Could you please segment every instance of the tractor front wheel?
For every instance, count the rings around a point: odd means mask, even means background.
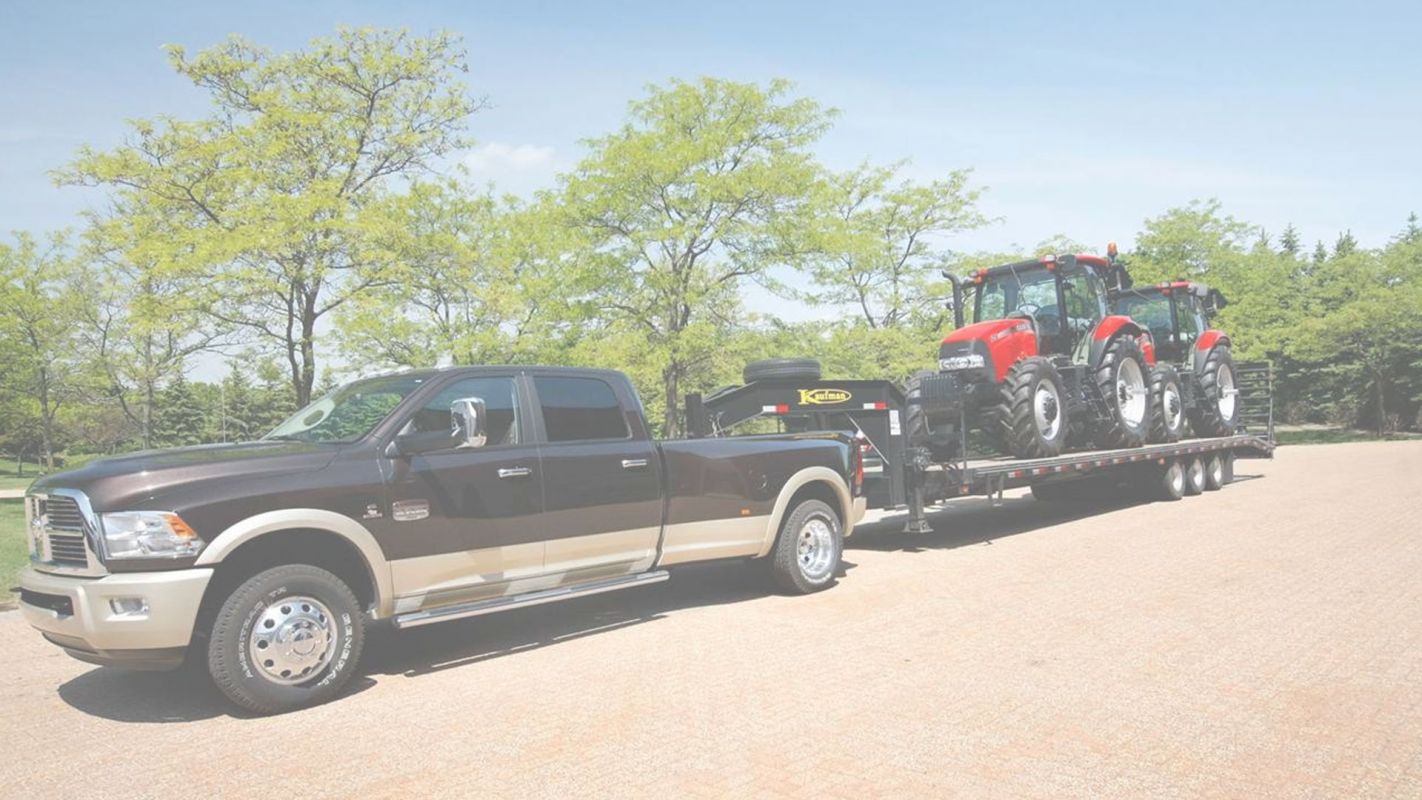
[[[1064,449],[1068,429],[1065,385],[1059,372],[1051,362],[1039,355],[1017,361],[1009,370],[999,390],[999,400],[994,414],[996,430],[1003,450],[1018,458],[1039,458],[1060,455]]]
[[[1233,435],[1238,422],[1239,407],[1234,365],[1229,346],[1221,344],[1214,347],[1205,360],[1198,376],[1200,392],[1190,418],[1191,427],[1198,436],[1207,437]]]
[[[1109,414],[1094,438],[1099,446],[1109,448],[1132,448],[1142,446],[1146,441],[1151,425],[1151,400],[1144,355],[1134,338],[1120,334],[1108,344],[1095,371],[1095,382]]]

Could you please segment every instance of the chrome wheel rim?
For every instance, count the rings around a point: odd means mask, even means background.
[[[1049,381],[1043,381],[1038,384],[1033,396],[1033,412],[1035,424],[1040,435],[1044,438],[1050,440],[1056,438],[1060,430],[1061,422],[1061,406],[1060,397],[1055,385]]]
[[[1169,467],[1167,473],[1167,479],[1174,494],[1182,494],[1184,489],[1184,471],[1177,461]]]
[[[1228,420],[1233,419],[1235,410],[1238,391],[1235,386],[1232,370],[1228,365],[1221,365],[1217,373],[1218,407],[1221,418]]]
[[[281,685],[293,685],[313,679],[329,664],[336,650],[337,629],[331,611],[318,600],[305,596],[292,596],[281,599],[262,610],[253,625],[248,644],[251,660],[265,679]]]
[[[1215,457],[1210,460],[1209,468],[1211,481],[1216,487],[1223,483],[1223,462],[1219,457]]]
[[[1133,359],[1123,360],[1117,370],[1116,389],[1116,397],[1119,412],[1123,421],[1131,427],[1139,426],[1144,419],[1146,410],[1146,393],[1144,377],[1139,364]]]
[[[1165,418],[1167,430],[1174,432],[1180,430],[1183,424],[1183,403],[1178,388],[1171,382],[1164,387],[1162,399],[1162,408]]]
[[[821,580],[829,576],[837,561],[834,540],[834,529],[830,521],[822,517],[812,517],[803,524],[798,534],[797,543],[797,559],[802,575],[812,581]]]

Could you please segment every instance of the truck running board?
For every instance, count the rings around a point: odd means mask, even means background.
[[[391,622],[398,630],[439,622],[493,613],[661,582],[669,579],[669,573],[663,569],[604,581],[549,589],[435,609],[411,612],[395,616]]]

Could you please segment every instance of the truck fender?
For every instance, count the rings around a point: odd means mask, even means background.
[[[389,566],[378,543],[370,532],[359,522],[347,516],[327,510],[304,508],[291,508],[266,512],[244,519],[230,526],[207,544],[193,566],[215,566],[239,547],[259,537],[276,532],[298,529],[323,531],[343,538],[354,546],[365,562],[373,581],[376,597],[374,617],[380,618],[390,615],[394,607],[394,596]]]
[[[1227,346],[1231,345],[1229,337],[1223,332],[1217,329],[1208,329],[1197,338],[1193,355],[1192,367],[1197,374],[1203,369],[1206,360],[1215,346],[1222,344]]]
[[[845,530],[844,536],[848,536],[853,526],[853,500],[842,476],[828,467],[817,466],[805,468],[793,474],[786,482],[779,492],[768,521],[762,544],[755,557],[765,557],[773,546],[783,520],[788,511],[791,498],[803,487],[814,482],[822,482],[830,485],[838,499],[839,510]]]

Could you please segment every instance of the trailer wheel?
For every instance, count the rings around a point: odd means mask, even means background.
[[[1152,407],[1145,359],[1140,347],[1132,337],[1118,334],[1107,346],[1095,371],[1096,386],[1108,409],[1109,417],[1094,437],[1100,446],[1110,448],[1130,448],[1142,446],[1146,441],[1151,425]]]
[[[1179,459],[1170,459],[1167,463],[1157,469],[1156,492],[1159,499],[1170,501],[1180,500],[1185,496],[1186,486],[1185,470]]]
[[[1230,349],[1227,345],[1221,344],[1215,347],[1206,358],[1198,376],[1199,396],[1191,411],[1190,424],[1196,435],[1204,437],[1232,435],[1236,429],[1239,413],[1238,394],[1234,363]]]
[[[833,584],[840,564],[843,545],[843,528],[838,515],[825,501],[808,499],[799,503],[786,515],[769,559],[773,581],[781,591],[796,594],[807,594],[821,590]]]
[[[1205,491],[1215,491],[1221,489],[1224,483],[1224,458],[1221,454],[1217,453],[1208,457],[1205,462]]]
[[[1150,395],[1152,408],[1149,441],[1157,443],[1177,442],[1182,437],[1186,424],[1186,419],[1183,394],[1179,374],[1172,365],[1159,364],[1151,370],[1151,391]]]
[[[349,587],[333,573],[315,566],[296,564],[269,568],[247,579],[226,598],[214,618],[208,644],[207,669],[216,687],[236,705],[261,714],[280,713],[330,700],[337,695],[353,673],[363,646],[364,620],[359,603]]]
[[[1001,449],[1018,458],[1039,458],[1059,455],[1064,449],[1068,433],[1067,394],[1060,373],[1050,361],[1040,356],[1033,356],[1017,361],[1009,370],[999,390],[999,401],[993,414],[995,432],[999,438]]]
[[[1207,481],[1205,466],[1202,460],[1196,456],[1186,460],[1184,465],[1185,477],[1184,493],[1188,496],[1200,495],[1205,490]]]
[[[756,361],[748,364],[743,368],[743,378],[746,383],[775,380],[792,381],[802,380],[817,381],[822,377],[821,365],[817,360],[806,358],[776,358]]]

